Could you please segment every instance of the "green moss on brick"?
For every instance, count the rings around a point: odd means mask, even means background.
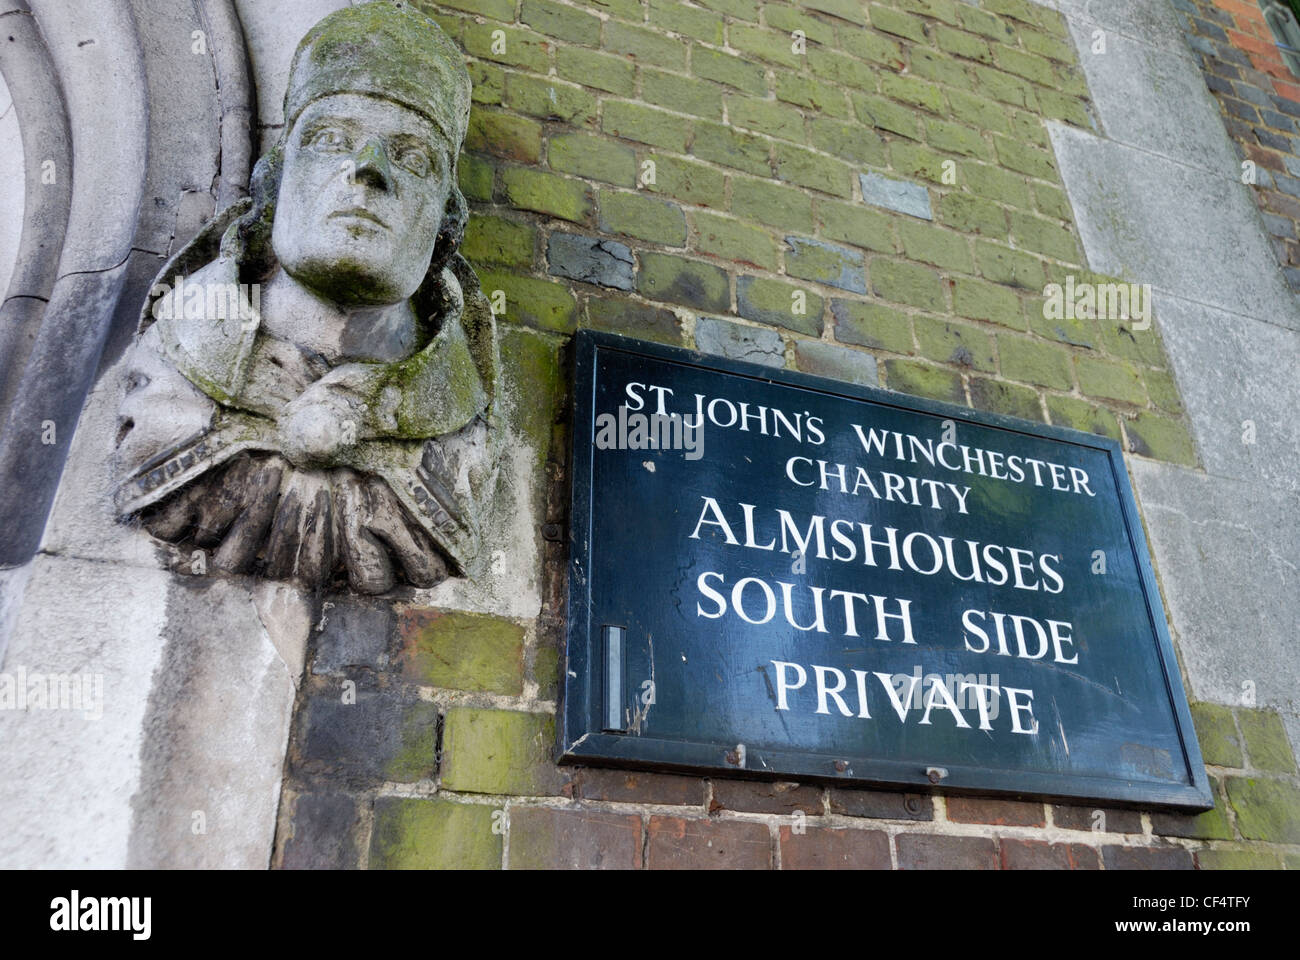
[[[1017,213],[1013,211],[1010,216],[1011,233],[1020,247],[1060,260],[1071,262],[1079,262],[1079,251],[1077,239],[1073,232],[1057,222],[1033,215]]]
[[[869,10],[872,27],[880,31],[898,36],[917,43],[924,44],[928,42],[922,19],[878,3],[872,3]]]
[[[767,181],[744,178],[733,178],[731,211],[738,216],[785,229],[809,232],[813,230],[814,222],[811,198],[804,191]]]
[[[1074,397],[1054,395],[1047,395],[1046,400],[1050,420],[1052,424],[1112,438],[1120,441],[1121,437],[1118,421],[1114,414],[1105,408]]]
[[[695,126],[695,137],[690,150],[698,157],[718,164],[751,173],[770,176],[770,154],[772,141],[760,136],[733,130],[720,124],[698,122]]]
[[[1005,287],[970,278],[956,278],[953,282],[953,300],[954,310],[958,315],[971,319],[984,320],[1020,329],[1024,322],[1019,299],[1015,292]]]
[[[512,110],[547,120],[558,120],[580,127],[594,127],[596,122],[597,105],[595,96],[580,86],[559,82],[551,78],[540,78],[524,74],[512,73],[507,76],[505,102]]]
[[[683,122],[681,117],[651,107],[619,101],[606,101],[602,118],[602,130],[608,134],[680,152],[685,152],[690,125]]]
[[[608,139],[580,134],[567,134],[551,137],[548,146],[548,164],[554,170],[589,179],[630,187],[635,183],[636,169],[635,152],[631,147]]]
[[[696,77],[728,85],[749,93],[762,96],[767,92],[766,71],[762,66],[737,55],[702,47],[695,47],[692,52],[692,71]]]
[[[520,696],[523,691],[523,658],[524,628],[510,621],[487,615],[408,608],[400,613],[398,634],[400,645],[399,659],[404,678],[417,683],[452,689]]]
[[[587,46],[599,45],[602,22],[599,18],[578,9],[543,0],[522,0],[519,16],[519,20],[541,33],[571,43]]]
[[[937,114],[945,113],[945,104],[941,89],[935,84],[920,78],[908,75],[886,75],[881,79],[880,90],[881,94],[891,99]]]
[[[831,312],[835,322],[834,331],[835,339],[843,343],[860,345],[900,354],[911,354],[913,350],[911,324],[907,314],[880,304],[846,300],[831,300]]]
[[[804,119],[799,110],[791,105],[774,101],[752,99],[741,96],[727,97],[727,113],[729,122],[736,127],[743,128],[799,143],[804,142]]]
[[[686,241],[686,218],[680,207],[657,198],[638,193],[605,189],[600,192],[599,199],[600,208],[599,225],[602,232],[626,235],[671,246],[684,246]]]
[[[1236,727],[1231,709],[1225,706],[1203,702],[1189,704],[1203,759],[1207,764],[1231,767],[1243,767],[1243,755]]]
[[[495,167],[485,159],[468,154],[462,154],[457,161],[458,184],[463,194],[470,200],[487,202],[492,199],[493,182],[495,174]]]
[[[541,125],[535,120],[487,110],[475,109],[471,113],[465,145],[467,149],[491,154],[526,164],[535,164],[540,160],[541,140]]]
[[[843,203],[824,198],[817,203],[817,214],[821,222],[821,233],[825,238],[849,243],[877,252],[896,253],[893,230],[894,218],[856,204]]]
[[[920,138],[920,118],[910,109],[890,101],[873,96],[855,94],[852,99],[856,115],[863,124],[915,140]]]
[[[907,360],[889,359],[884,362],[886,385],[889,389],[909,394],[960,404],[965,404],[965,394],[960,375],[944,368]]]
[[[720,47],[723,41],[723,18],[720,14],[687,6],[675,0],[651,0],[649,7],[649,21],[654,26]]]
[[[734,48],[765,61],[789,68],[800,68],[803,64],[803,55],[793,52],[790,38],[787,33],[741,24],[733,24],[729,31],[729,43]]]
[[[461,792],[531,796],[558,795],[565,778],[552,759],[556,741],[554,719],[552,715],[467,707],[454,707],[448,710],[445,721],[441,783],[445,789]]]
[[[556,73],[564,79],[600,90],[630,97],[635,88],[635,66],[624,58],[595,52],[579,47],[561,46],[556,49]]]
[[[1196,856],[1198,867],[1202,870],[1277,870],[1282,868],[1282,860],[1276,853],[1244,844],[1222,845],[1197,851]]]
[[[1196,457],[1191,434],[1183,422],[1141,411],[1134,419],[1126,422],[1125,428],[1129,441],[1130,450],[1143,456],[1189,466],[1196,466]]]
[[[464,238],[460,251],[472,264],[485,263],[496,263],[514,266],[531,266],[533,258],[535,228],[528,224],[517,223],[503,218],[484,215],[470,218],[466,226]]]
[[[967,238],[962,234],[926,224],[909,220],[900,220],[897,226],[899,238],[906,256],[919,262],[931,264],[943,269],[966,273],[974,273],[974,264]]]
[[[782,327],[815,337],[821,334],[824,299],[805,287],[765,278],[746,276],[739,278],[737,285],[737,309],[741,316],[760,323]]]
[[[983,378],[972,378],[970,383],[971,403],[975,408],[1029,420],[1042,421],[1043,417],[1037,392],[1029,388]]]
[[[655,307],[606,295],[591,297],[587,302],[587,323],[591,327],[641,339],[654,341],[680,347],[682,340],[681,322],[671,309]]]
[[[1234,811],[1238,828],[1243,838],[1290,844],[1300,844],[1300,789],[1291,781],[1261,778],[1235,777],[1226,781],[1228,800]]]
[[[701,251],[733,262],[749,264],[769,270],[775,271],[778,264],[777,245],[771,234],[741,220],[700,212],[691,215],[696,237],[695,246]]]
[[[497,288],[505,292],[506,307],[501,319],[511,322],[524,324],[553,332],[568,333],[576,329],[576,302],[567,285],[526,276],[494,271],[479,271],[482,288],[490,299]]]
[[[829,117],[815,116],[810,122],[812,144],[819,149],[863,166],[882,167],[887,166],[887,153],[884,139],[855,120],[843,121]]]
[[[645,190],[670,196],[687,203],[721,209],[725,203],[725,175],[714,167],[685,159],[657,153],[648,158],[654,162],[654,183],[646,183]]]
[[[1007,236],[1007,217],[1004,208],[993,202],[965,193],[956,192],[943,195],[939,205],[939,219],[945,224],[964,233],[975,234],[1002,239]],[[1023,257],[1018,251],[1007,251]],[[1038,270],[1038,277],[1042,275],[1041,266]]]
[[[1241,709],[1238,713],[1238,722],[1245,743],[1247,758],[1252,769],[1284,773],[1296,773],[1295,757],[1281,718],[1275,711],[1260,709]]]
[[[657,31],[611,20],[605,22],[604,48],[612,52],[632,57],[641,63],[674,69],[680,71],[685,69],[686,55],[686,43],[682,40],[669,37]]]
[[[774,171],[777,178],[826,193],[846,198],[852,195],[852,168],[842,161],[819,154],[800,146],[777,141],[772,146]]]
[[[694,82],[677,74],[641,67],[642,99],[648,103],[717,122],[723,118],[723,100],[724,88],[711,83]]]
[[[1005,378],[1066,391],[1074,387],[1069,352],[1060,346],[1036,342],[1027,338],[999,335],[998,344],[1001,372]]]
[[[371,869],[499,869],[502,857],[503,836],[494,830],[494,812],[499,813],[499,809],[486,805],[458,803],[437,799],[381,797],[375,801],[374,824],[371,840],[369,864]]]
[[[943,312],[946,307],[942,279],[936,271],[916,264],[875,258],[869,265],[870,280],[873,292],[878,296],[889,301],[919,307],[936,312]]]
[[[1146,403],[1146,394],[1138,370],[1129,364],[1119,361],[1081,356],[1075,359],[1080,391],[1087,396],[1102,399],[1116,400],[1137,405]]]
[[[550,40],[530,30],[506,26],[496,23],[482,23],[466,22],[461,38],[467,53],[477,58],[491,60],[528,69],[536,73],[545,74],[548,69]],[[495,45],[493,35],[497,31],[502,31],[505,36],[505,45]]]
[[[730,306],[729,280],[726,272],[715,266],[669,254],[647,252],[641,255],[641,269],[637,278],[637,291],[650,299],[683,304],[709,311],[726,311]]]
[[[996,367],[992,337],[974,326],[935,317],[917,316],[913,322],[920,354],[928,359],[984,372],[994,372]]]
[[[581,181],[563,178],[543,171],[527,168],[509,168],[502,172],[502,184],[506,199],[513,207],[537,212],[580,223],[587,219],[594,207],[591,188]]]

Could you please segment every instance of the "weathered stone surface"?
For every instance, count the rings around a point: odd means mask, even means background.
[[[866,275],[861,252],[809,238],[788,235],[785,239],[788,249],[785,260],[786,273],[790,276],[812,281],[862,294],[867,292]]]
[[[767,825],[748,822],[654,816],[650,818],[648,831],[647,868],[652,869],[680,869],[703,870],[738,869],[770,869],[772,865],[771,839]]]
[[[820,869],[887,870],[892,868],[888,835],[881,831],[849,829],[809,828],[798,834],[790,826],[780,826],[778,839],[782,870]]]
[[[501,865],[504,831],[498,827],[503,811],[490,805],[459,803],[438,799],[382,797],[376,800],[369,857],[369,869],[499,869]]]
[[[1069,24],[1103,128],[1110,139],[1187,164],[1219,172],[1240,167],[1236,154],[1222,133],[1216,106],[1204,94],[1204,80],[1197,65],[1178,45],[1165,43],[1166,38],[1150,35],[1135,40],[1117,31],[1107,36],[1105,54],[1092,54],[1094,24],[1071,18]]]
[[[563,233],[552,233],[549,238],[548,249],[549,273],[554,276],[562,276],[588,283],[626,290],[633,290],[635,265],[630,248],[619,242],[603,238]]]
[[[695,326],[695,347],[702,352],[779,368],[784,366],[784,344],[779,334],[774,331],[758,327],[745,326],[715,317],[699,317]]]
[[[1269,264],[1276,259],[1261,232],[1257,212],[1239,180],[1175,162],[1170,159],[1054,123],[1047,124],[1091,267],[1102,272],[1151,283],[1159,290],[1155,314],[1161,317],[1166,292],[1225,310],[1264,318],[1275,324],[1300,331],[1300,311],[1276,270],[1241,271],[1240,262]]]
[[[326,602],[323,612],[324,625],[315,636],[315,653],[312,663],[312,674],[340,673],[355,667],[364,667],[374,670],[382,669],[388,665],[388,641],[393,622],[393,611],[388,605],[372,604],[344,597],[339,597]]]
[[[281,867],[285,869],[356,869],[361,859],[354,835],[360,816],[357,800],[344,793],[307,793],[295,797],[289,836],[285,840]]]
[[[724,809],[749,812],[788,815],[800,811],[809,816],[822,815],[822,788],[816,786],[782,781],[766,782],[714,779],[712,783],[713,794],[711,812]]]
[[[639,869],[642,864],[642,820],[638,814],[622,814],[582,809],[561,809],[546,807],[512,807],[510,811],[508,862],[510,869],[541,870],[566,869]]]
[[[405,783],[432,778],[435,772],[438,714],[437,706],[428,702],[403,700],[396,691],[356,691],[356,703],[345,702],[337,690],[309,698],[304,711],[301,747],[302,767],[305,772],[336,772],[345,776],[357,776]]]
[[[1300,518],[1296,518],[1293,495],[1266,486],[1210,477],[1166,465],[1137,461],[1130,463],[1169,613],[1179,637],[1181,655],[1191,681],[1190,694],[1196,699],[1227,703],[1239,703],[1248,680],[1260,705],[1281,709],[1284,720],[1294,723],[1294,691],[1300,688],[1300,664],[1292,654],[1294,640],[1290,626],[1275,614],[1289,607],[1300,588],[1300,572],[1279,545],[1300,542]],[[1232,624],[1250,624],[1250,630],[1230,629]]]

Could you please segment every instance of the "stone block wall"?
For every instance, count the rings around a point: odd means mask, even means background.
[[[1111,280],[1088,273],[1045,123],[1094,127],[1086,85],[1062,17],[1028,0],[817,0],[796,4],[732,0],[571,0],[452,0],[420,3],[467,53],[476,90],[470,138],[458,172],[473,212],[463,250],[497,304],[511,377],[525,370],[537,400],[524,426],[536,448],[541,544],[539,616],[514,619],[399,602],[330,598],[315,629],[295,715],[273,865],[279,867],[613,867],[1138,868],[1300,867],[1300,781],[1282,723],[1272,711],[1195,704],[1193,710],[1218,804],[1199,818],[1152,812],[560,766],[553,762],[563,644],[567,514],[565,343],[576,328],[590,327],[1106,434],[1136,455],[1194,467],[1199,458],[1158,331],[1115,320],[1047,320],[1042,306],[1046,284]]]

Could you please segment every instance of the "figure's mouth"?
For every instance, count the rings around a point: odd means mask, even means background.
[[[371,210],[358,206],[354,206],[332,212],[327,219],[331,220],[337,218],[359,220],[364,220],[386,229],[388,228],[388,224]]]

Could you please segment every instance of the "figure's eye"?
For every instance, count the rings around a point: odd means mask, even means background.
[[[319,130],[310,135],[307,146],[318,149],[332,151],[340,151],[348,149],[348,139],[346,135],[340,128],[328,127]]]
[[[422,177],[427,176],[431,168],[431,161],[427,152],[419,148],[407,148],[399,151],[395,159],[397,164],[417,176]]]

